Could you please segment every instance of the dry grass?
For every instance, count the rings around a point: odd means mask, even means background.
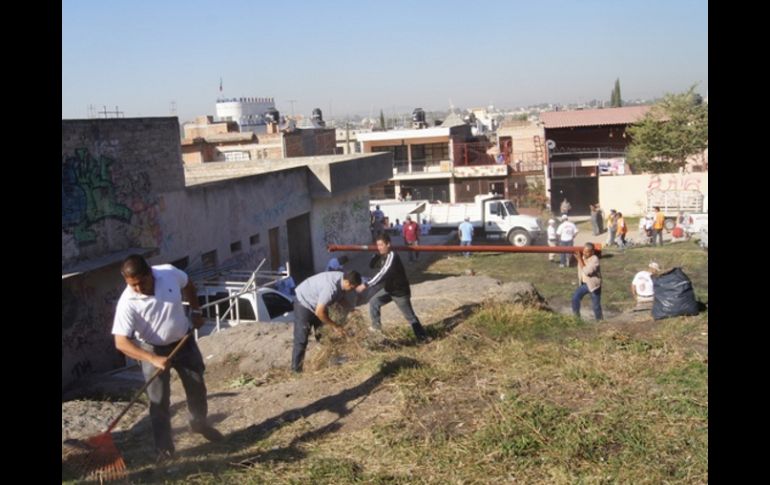
[[[187,468],[163,477],[170,483],[216,484],[477,483],[708,483],[708,368],[707,349],[708,315],[622,324],[587,324],[567,316],[520,306],[495,304],[469,310],[448,323],[424,318],[435,341],[426,346],[413,346],[407,326],[387,333],[384,344],[371,339],[359,314],[350,314],[346,325],[354,334],[344,341],[326,334],[319,352],[307,365],[317,370],[317,378],[343,381],[353,376],[381,374],[381,386],[396,398],[391,406],[381,409],[377,420],[346,432],[320,433],[308,418],[287,422],[263,439],[248,443],[248,451],[263,457],[244,466],[233,464],[226,451],[216,457],[209,457],[208,466],[194,474]],[[685,260],[701,297],[708,297],[706,259],[699,253],[672,256],[662,253],[656,258],[664,261]],[[607,273],[621,275],[628,271],[617,258],[606,260]],[[634,266],[650,259],[653,249],[630,252]],[[520,261],[522,272],[538,274],[543,261],[532,259],[530,263]],[[501,263],[481,258],[490,271],[498,271]],[[481,266],[474,256],[469,264]],[[614,301],[621,305],[619,291]]]

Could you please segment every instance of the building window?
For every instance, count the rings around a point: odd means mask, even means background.
[[[215,250],[202,254],[201,259],[203,268],[215,268],[217,265],[217,252],[218,251]]]
[[[406,145],[398,145],[396,146],[382,146],[372,147],[372,152],[389,152],[393,153],[394,162],[404,162],[408,160],[408,156],[407,152],[408,146]]]
[[[230,245],[230,249],[231,253],[235,253],[241,251],[242,248],[241,241],[235,241],[237,242],[232,242]]]
[[[189,257],[185,257],[171,262],[171,266],[172,265],[178,269],[182,270],[186,269],[189,264]]]
[[[448,143],[433,143],[435,144],[412,145],[412,161],[425,161],[426,164],[437,164],[441,161],[445,160],[449,160],[449,150]]]
[[[250,245],[256,245],[260,243],[260,234],[259,233],[252,235],[249,239]]]

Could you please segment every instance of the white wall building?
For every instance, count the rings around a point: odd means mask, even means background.
[[[240,98],[222,98],[217,100],[216,107],[216,117],[218,121],[234,121],[238,123],[241,132],[249,131],[257,133],[264,133],[266,129],[265,113],[270,109],[275,109],[274,97],[242,97]]]

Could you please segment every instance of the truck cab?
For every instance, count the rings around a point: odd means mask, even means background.
[[[519,214],[512,202],[499,196],[490,196],[477,196],[477,202],[483,206],[482,217],[483,231],[488,234],[495,234],[504,235],[511,245],[519,247],[527,246],[542,238],[544,234],[541,221],[536,217]]]

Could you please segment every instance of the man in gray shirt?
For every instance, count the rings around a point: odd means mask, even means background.
[[[346,335],[344,328],[329,318],[327,307],[333,303],[343,301],[344,293],[354,289],[361,284],[361,276],[356,270],[345,273],[338,271],[328,271],[312,276],[301,283],[296,289],[296,299],[294,303],[294,336],[292,358],[292,371],[297,372],[302,372],[304,357],[311,327],[316,329],[324,324],[331,326],[336,332],[342,336]]]

